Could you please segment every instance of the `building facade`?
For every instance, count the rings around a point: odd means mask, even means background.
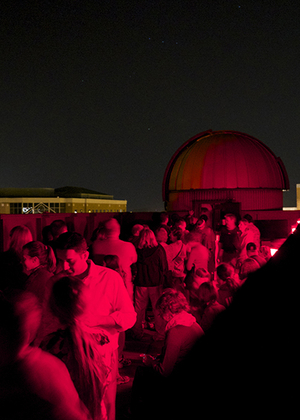
[[[127,212],[127,200],[116,200],[110,195],[82,188],[74,187],[63,187],[58,189],[46,188],[4,188],[0,189],[0,214],[28,214],[51,213],[86,213]]]

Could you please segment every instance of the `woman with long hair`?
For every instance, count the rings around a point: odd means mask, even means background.
[[[32,241],[23,246],[22,254],[24,270],[28,275],[25,286],[26,290],[31,292],[37,296],[41,305],[43,302],[46,284],[50,277],[52,277],[56,268],[56,259],[53,250],[49,245],[45,245],[41,242],[37,241]]]
[[[86,287],[83,282],[79,279],[68,277],[61,277],[53,286],[50,302],[51,309],[61,322],[62,328],[46,337],[40,345],[43,349],[57,356],[66,364],[77,391],[81,399],[89,410],[93,420],[102,420],[107,419],[107,414],[104,402],[106,388],[110,379],[110,368],[111,360],[106,360],[108,352],[103,350],[103,346],[111,346],[107,336],[97,328],[97,333],[86,326],[81,320],[81,315],[84,314],[88,297],[86,293]]]

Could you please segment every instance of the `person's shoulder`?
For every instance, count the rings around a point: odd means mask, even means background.
[[[195,321],[190,325],[177,325],[172,328],[168,331],[168,336],[169,340],[173,340],[177,341],[177,340],[181,341],[184,337],[186,335],[191,335],[200,336],[204,334],[203,330],[199,324]]]
[[[126,249],[131,252],[136,253],[136,249],[132,242],[123,240],[120,240],[120,242],[123,246],[125,250]]]
[[[68,371],[64,363],[56,357],[49,353],[37,347],[31,347],[29,352],[25,356],[22,361],[25,367],[29,368],[31,372],[39,372],[42,376],[46,376],[54,374],[58,376],[62,374],[67,374]]]

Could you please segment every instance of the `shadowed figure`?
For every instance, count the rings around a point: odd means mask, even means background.
[[[290,419],[297,408],[296,383],[298,376],[297,369],[299,357],[297,348],[299,321],[299,298],[298,287],[300,244],[300,227],[289,237],[276,254],[266,265],[250,275],[243,285],[236,293],[229,308],[219,314],[211,328],[197,343],[190,354],[172,375],[171,386],[165,390],[164,404],[157,413],[157,418],[195,418],[195,412],[201,419],[213,415],[215,419],[226,414],[235,419],[245,415],[250,418],[271,418],[277,416]]]

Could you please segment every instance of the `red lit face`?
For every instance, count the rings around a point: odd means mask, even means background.
[[[226,217],[225,220],[225,224],[228,230],[232,230],[236,227],[235,222],[235,220],[229,217]]]
[[[82,274],[88,267],[87,263],[88,253],[87,251],[82,253],[78,253],[73,249],[59,250],[58,248],[57,254],[58,263],[61,267],[66,273],[66,274],[74,276]]]
[[[23,254],[23,265],[28,272],[32,271],[40,265],[40,262],[38,257],[31,257],[29,254],[29,253],[28,249],[24,249]]]
[[[246,224],[245,223],[241,221],[239,224],[239,228],[242,233],[244,232],[246,228]]]

